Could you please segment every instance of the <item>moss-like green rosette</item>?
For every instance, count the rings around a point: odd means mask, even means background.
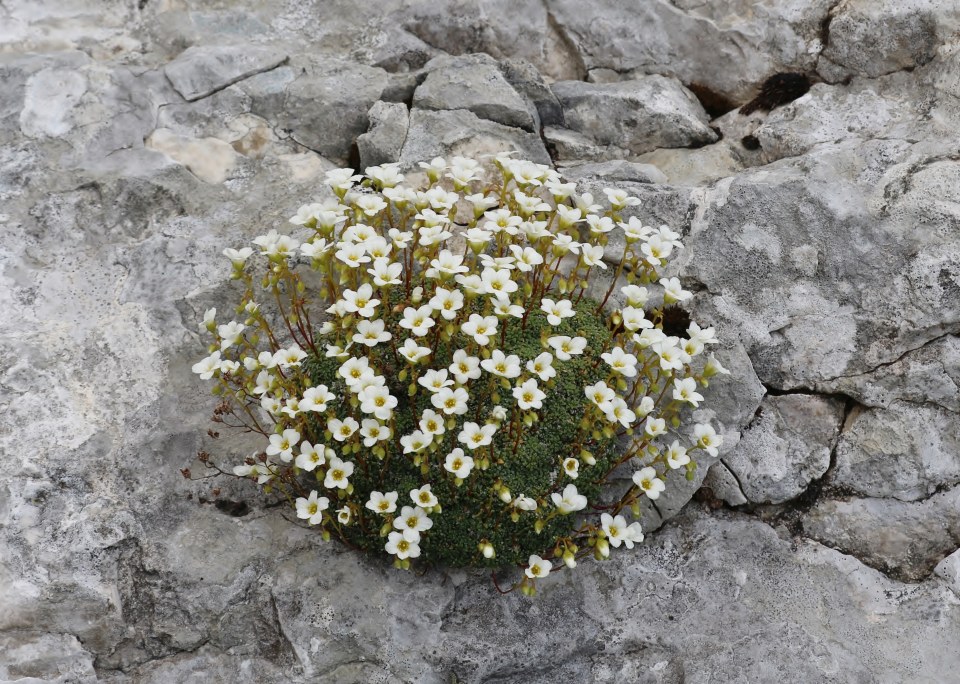
[[[430,454],[426,475],[405,456],[395,453],[385,462],[368,453],[369,472],[358,466],[351,478],[354,501],[367,502],[371,491],[398,491],[398,508],[412,504],[409,492],[429,482],[443,509],[430,515],[434,526],[421,538],[421,561],[447,566],[499,567],[526,562],[531,554],[542,554],[575,529],[576,515],[557,515],[537,534],[533,523],[554,508],[548,496],[572,481],[591,503],[598,501],[602,478],[615,458],[614,440],[598,434],[604,424],[597,422],[594,438],[578,448],[574,443],[587,406],[584,387],[605,378],[608,368],[596,360],[610,334],[595,301],[585,298],[576,305],[577,315],[551,327],[542,311],[531,311],[524,330],[517,319],[510,322],[503,345],[497,337],[497,348],[520,357],[524,363],[545,351],[541,343],[541,330],[551,335],[583,336],[589,342],[584,354],[567,361],[553,360],[557,374],[551,387],[540,386],[546,393],[539,421],[523,429],[516,453],[503,428],[493,437],[494,456],[503,458],[503,464],[494,463],[485,471],[475,468],[458,488],[453,475],[442,468],[445,455],[459,445],[455,439],[465,421],[484,423],[497,403],[511,411],[516,400],[486,373],[468,385],[470,410],[443,436],[442,448]],[[395,410],[397,435],[410,434],[425,409],[431,408],[429,391],[418,385],[416,396],[408,397],[410,378],[398,379],[404,364],[398,366],[385,343],[377,346],[373,362],[386,378],[392,395],[400,400]],[[382,555],[385,539],[379,534],[385,518],[364,509],[363,520],[338,528],[345,540],[356,547]],[[339,360],[311,357],[306,364],[313,384],[325,384],[340,398],[350,394],[337,375]],[[535,512],[521,512],[518,522],[511,521],[512,507],[499,499],[492,487],[499,480],[514,494],[548,500]],[[596,457],[596,465],[581,465],[579,478],[572,480],[559,468],[563,458],[578,455],[583,447]],[[441,344],[426,367],[439,369],[449,365],[453,351],[469,341],[458,332],[450,346]],[[337,448],[337,443],[323,439],[324,426],[313,420],[307,439]],[[491,542],[498,555],[486,560],[476,548],[481,539]],[[315,487],[309,473],[301,474],[306,487]],[[334,404],[342,418],[342,404]]]

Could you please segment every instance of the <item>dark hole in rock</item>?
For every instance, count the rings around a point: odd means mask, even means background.
[[[758,138],[751,134],[745,136],[741,139],[741,143],[745,149],[753,151],[761,148],[761,144]]]
[[[794,73],[777,73],[767,79],[762,85],[759,94],[752,100],[740,108],[740,114],[749,114],[755,111],[762,110],[769,111],[795,100],[808,92],[811,86],[810,78],[806,74]]]
[[[713,119],[718,117],[736,108],[737,104],[725,95],[714,90],[700,83],[691,83],[686,86],[697,98],[709,116]]]
[[[214,502],[217,509],[222,512],[232,517],[242,517],[246,515],[250,512],[250,508],[246,502],[221,499],[219,499]]]
[[[688,312],[677,306],[669,306],[664,309],[663,314],[663,323],[662,328],[664,333],[669,336],[685,337],[687,329],[691,322],[691,318]]]

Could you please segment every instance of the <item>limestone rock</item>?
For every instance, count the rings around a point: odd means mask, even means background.
[[[434,111],[414,108],[411,112],[407,134],[400,157],[401,164],[408,167],[437,156],[457,155],[466,156],[476,156],[515,150],[524,158],[541,163],[550,163],[550,158],[539,136],[529,132],[482,119],[467,110]]]
[[[837,464],[830,480],[837,485],[869,497],[891,497],[905,501],[919,500],[943,489],[960,483],[960,421],[957,414],[932,404],[926,405],[895,401],[887,408],[868,409],[861,412],[849,430],[845,431],[837,449]]]
[[[401,103],[390,103],[379,101],[369,110],[370,130],[357,138],[361,167],[365,168],[369,166],[398,161],[407,132],[409,114],[406,106]]]
[[[504,76],[516,92],[532,104],[537,113],[538,121],[537,129],[543,126],[562,125],[563,121],[562,107],[543,77],[534,65],[526,60],[519,59],[501,60],[499,67]]]
[[[278,110],[273,109],[272,102],[262,108],[255,106],[254,112],[267,119],[274,120],[299,143],[334,161],[345,163],[358,136],[366,132],[369,125],[368,110],[380,97],[389,80],[385,71],[335,59],[307,59],[301,63],[295,60],[292,66],[301,68],[301,72],[284,88],[282,101],[277,103]]]
[[[555,83],[552,88],[563,109],[565,126],[603,146],[613,145],[624,148],[633,154],[641,154],[662,147],[685,147],[710,143],[717,139],[716,133],[709,128],[707,116],[694,96],[675,80],[660,76],[648,76],[640,79],[609,84],[592,84],[576,81],[564,81]]]
[[[960,547],[960,488],[955,488],[918,502],[905,502],[894,499],[866,498],[847,501],[828,500],[818,503],[803,520],[804,534],[841,551],[853,555],[864,562],[908,581],[917,581],[928,577],[940,559]]]
[[[164,71],[176,90],[188,101],[196,100],[207,96],[231,84],[258,73],[272,69],[286,61],[288,55],[277,50],[259,46],[238,45],[220,47],[198,46],[189,48],[165,66]]]
[[[960,9],[950,3],[944,3],[937,0],[847,0],[830,13],[828,41],[821,56],[850,73],[873,78],[902,69],[913,68],[927,63],[933,58],[940,44],[949,39],[960,25]]]
[[[725,457],[724,464],[734,474],[746,498],[753,503],[782,503],[800,495],[812,481],[823,476],[829,467],[831,451],[839,434],[843,412],[843,402],[812,395],[793,394],[767,397],[760,404],[758,415],[746,429],[737,447]]]
[[[428,72],[426,78],[414,91],[413,107],[430,110],[468,110],[483,119],[531,131],[538,127],[535,122],[536,110],[532,114],[527,104],[504,77],[495,60],[486,55],[471,55],[457,58],[436,58],[426,65]]]

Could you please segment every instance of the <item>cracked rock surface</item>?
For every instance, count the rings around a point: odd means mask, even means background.
[[[0,558],[0,682],[498,683],[597,682],[946,682],[960,666],[960,142],[960,14],[955,3],[936,0],[616,0],[350,1],[77,0],[73,2],[4,1],[0,6]],[[718,328],[721,361],[734,375],[712,382],[697,419],[714,421],[726,437],[721,452],[643,512],[648,539],[637,549],[548,578],[536,600],[498,595],[484,573],[432,570],[418,577],[327,543],[288,519],[290,512],[240,482],[189,483],[178,474],[203,447],[224,455],[248,448],[242,436],[206,439],[211,399],[189,368],[203,350],[195,324],[209,306],[228,310],[236,294],[220,250],[276,226],[317,195],[326,169],[398,161],[409,168],[436,155],[474,155],[510,150],[560,169],[583,193],[621,186],[644,201],[630,215],[681,231],[686,245],[677,263],[695,320]],[[778,72],[809,77],[810,91],[743,115],[739,110]]]

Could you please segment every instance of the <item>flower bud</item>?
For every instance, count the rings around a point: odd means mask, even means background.
[[[568,550],[562,555],[562,559],[566,566],[571,569],[575,568],[577,564],[575,557],[575,555],[572,551]]]
[[[597,553],[599,554],[599,557],[605,558],[609,557],[610,549],[608,541],[604,538],[598,540],[596,546]]]
[[[500,489],[499,498],[505,503],[510,503],[513,499],[512,495],[508,488],[504,487]]]

